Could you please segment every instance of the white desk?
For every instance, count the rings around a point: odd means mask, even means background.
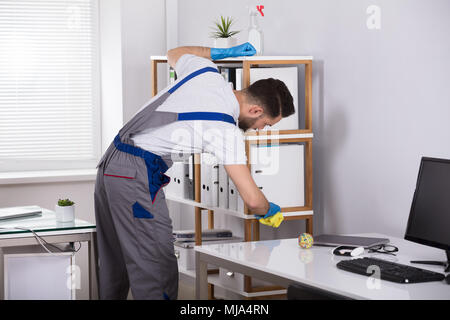
[[[0,249],[7,247],[16,247],[34,245],[39,244],[32,232],[24,230],[13,229],[17,227],[27,228],[35,231],[38,235],[49,243],[88,242],[89,274],[89,285],[90,299],[98,299],[97,286],[97,273],[96,234],[96,225],[76,218],[73,222],[61,223],[56,221],[54,212],[43,208],[42,216],[25,218],[4,220],[0,222]],[[0,299],[3,299],[3,272],[0,272]],[[3,256],[0,250],[0,271],[2,270],[3,264]]]
[[[298,246],[297,239],[289,239],[224,244],[204,245],[195,247],[196,255],[196,299],[207,299],[208,295],[207,276],[207,268],[208,263],[274,283],[286,287],[292,284],[296,283],[306,287],[344,297],[354,299],[450,299],[450,286],[443,281],[413,284],[400,284],[382,280],[375,283],[375,279],[345,271],[337,268],[336,263],[343,259],[349,259],[349,257],[338,257],[331,253],[332,248],[316,246],[310,249],[303,249]],[[445,251],[421,245],[402,239],[379,234],[360,234],[363,236],[389,238],[391,243],[400,249],[396,257],[385,254],[365,254],[365,256],[371,256],[438,272],[444,273],[443,267],[426,265],[410,264],[409,260],[446,260]]]

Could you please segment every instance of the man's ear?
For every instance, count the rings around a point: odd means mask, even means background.
[[[261,117],[264,111],[262,107],[258,105],[251,105],[248,110],[249,116],[253,118]]]

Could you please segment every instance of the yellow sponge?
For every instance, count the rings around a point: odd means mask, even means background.
[[[259,222],[265,225],[270,226],[276,228],[278,228],[281,223],[284,219],[284,218],[281,212],[279,212],[267,218],[263,218],[259,219]]]

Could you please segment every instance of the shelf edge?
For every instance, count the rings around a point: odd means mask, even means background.
[[[198,203],[192,200],[178,198],[170,195],[166,195],[166,199],[172,201],[201,208],[205,210],[212,210],[216,213],[229,215],[244,219],[257,219],[255,215],[249,215],[239,212],[219,207],[206,206],[202,203]],[[283,217],[309,216],[314,214],[314,210],[308,210],[304,211],[283,212]]]

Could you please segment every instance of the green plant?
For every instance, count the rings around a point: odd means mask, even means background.
[[[71,206],[75,203],[74,202],[68,199],[59,199],[58,201],[58,205],[61,206]]]
[[[219,21],[215,21],[214,24],[215,26],[211,28],[215,31],[211,33],[211,37],[214,38],[226,38],[231,37],[236,34],[240,32],[241,31],[231,31],[230,29],[234,21],[232,17],[228,17],[224,18],[225,17],[221,16]]]

